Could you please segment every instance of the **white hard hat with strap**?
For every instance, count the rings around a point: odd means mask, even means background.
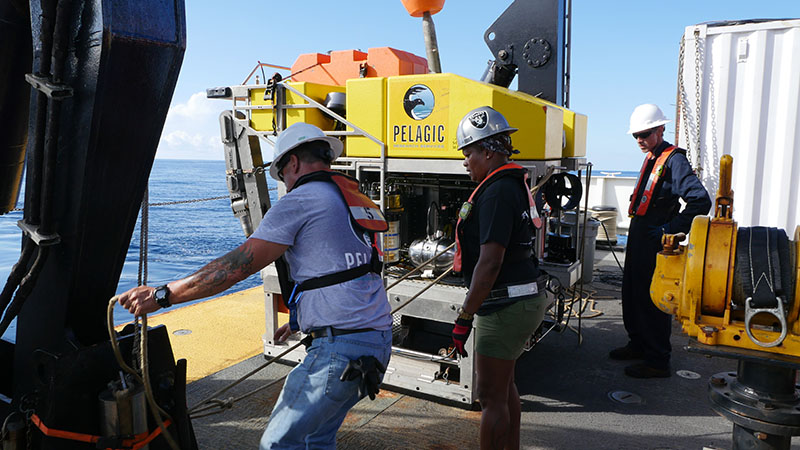
[[[631,134],[650,129],[663,125],[671,121],[672,120],[667,119],[659,107],[654,104],[643,104],[636,107],[630,117],[629,129],[626,134]]]
[[[292,125],[278,135],[275,146],[275,154],[272,162],[270,166],[270,176],[277,181],[281,181],[278,175],[281,159],[285,156],[292,150],[305,143],[316,141],[323,141],[328,143],[331,149],[330,160],[332,161],[339,157],[343,151],[343,146],[342,141],[334,137],[325,135],[323,131],[317,127],[307,123],[300,122]]]

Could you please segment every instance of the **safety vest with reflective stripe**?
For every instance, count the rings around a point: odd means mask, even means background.
[[[360,191],[358,180],[342,173],[331,170],[322,170],[302,176],[294,185],[293,189],[307,182],[314,181],[326,181],[333,182],[338,188],[347,206],[352,220],[365,230],[375,232],[383,232],[388,230],[388,223],[385,219],[379,207]]]
[[[530,207],[534,208],[534,202],[528,186],[526,182],[528,177],[528,171],[520,165],[513,163],[507,163],[488,174],[474,190],[467,201],[462,205],[456,225],[456,231],[455,235],[456,245],[456,252],[454,258],[454,264],[453,271],[460,272],[462,268],[462,256],[460,238],[462,221],[466,220],[470,214],[476,198],[491,182],[495,181],[503,176],[512,174],[513,172],[524,171],[523,182],[524,188],[527,193]]]
[[[659,156],[655,157],[652,153],[648,152],[642,167],[640,173],[629,207],[629,216],[643,216],[646,214],[656,189],[658,187],[664,172],[666,163],[677,147],[671,146],[663,150]],[[655,161],[648,177],[646,177],[646,169],[649,162],[655,159]],[[635,198],[646,178],[645,190],[642,193],[641,197]]]

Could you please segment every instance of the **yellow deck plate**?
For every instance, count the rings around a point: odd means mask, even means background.
[[[262,336],[265,331],[264,295],[262,285],[253,288],[197,303],[148,317],[148,326],[165,325],[169,334],[175,359],[187,358],[187,382],[195,381],[252,357],[263,353],[263,345]],[[192,333],[175,333],[179,330],[188,330]]]

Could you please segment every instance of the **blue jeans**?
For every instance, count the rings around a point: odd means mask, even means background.
[[[358,380],[342,382],[339,378],[349,362],[363,356],[374,356],[386,367],[390,358],[392,335],[391,330],[385,330],[326,337],[314,339],[303,361],[289,373],[260,443],[260,449],[315,449],[336,447],[336,434],[347,413],[360,399],[358,392]]]

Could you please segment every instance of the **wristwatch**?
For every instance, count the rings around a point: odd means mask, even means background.
[[[171,306],[169,299],[170,291],[167,285],[163,285],[156,288],[154,292],[154,298],[157,304],[162,308],[167,308]]]
[[[458,318],[468,320],[473,320],[474,316],[474,314],[473,313],[469,313],[465,311],[463,307],[459,307],[457,311],[458,315]]]

